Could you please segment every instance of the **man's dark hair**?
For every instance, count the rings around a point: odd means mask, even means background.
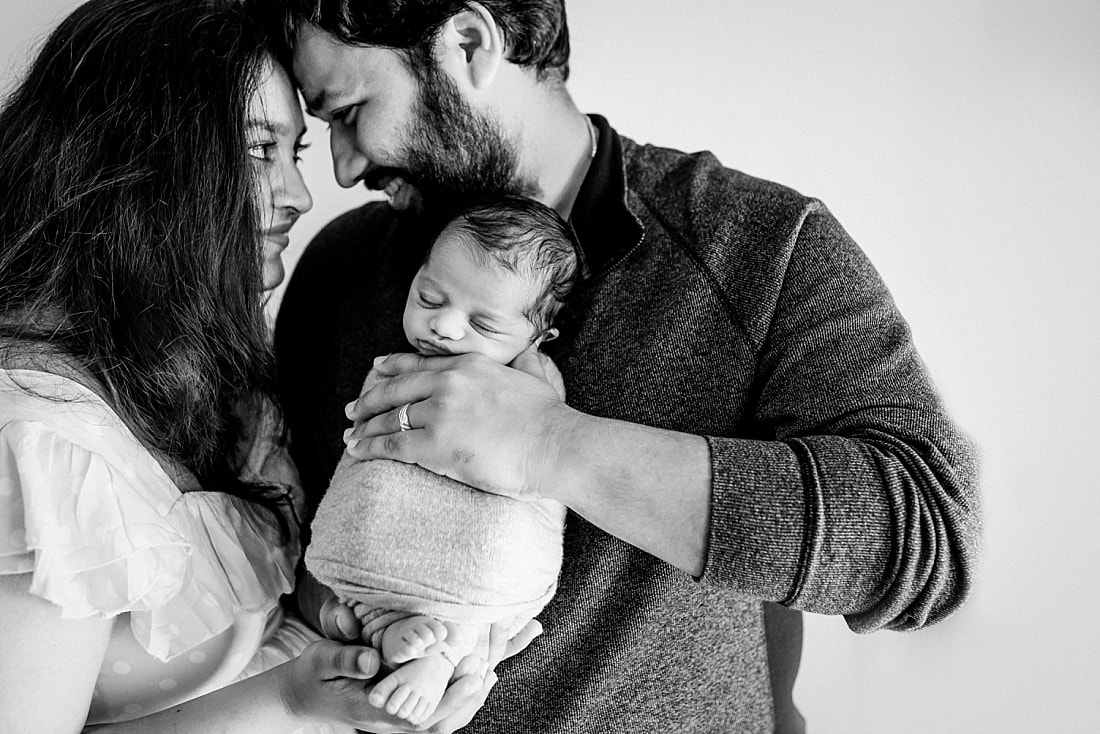
[[[205,488],[263,497],[237,481],[234,455],[241,437],[241,406],[275,400],[274,363],[263,314],[261,232],[246,136],[246,114],[269,55],[265,40],[235,0],[90,0],[57,25],[0,111],[0,341],[6,348],[58,355],[103,386],[110,403],[144,445],[190,469]]]
[[[251,11],[268,29],[280,60],[290,70],[298,29],[302,23],[312,24],[342,43],[350,45],[386,47],[401,51],[411,69],[418,74],[428,65],[433,65],[432,44],[438,32],[449,19],[468,8],[470,3],[460,0],[248,0]],[[521,66],[534,68],[540,81],[556,73],[562,82],[568,78],[569,42],[564,0],[481,0],[480,4],[493,16],[502,32],[510,61]]]
[[[455,234],[474,252],[484,255],[486,261],[524,278],[542,289],[523,315],[540,331],[549,329],[575,283],[578,275],[578,242],[572,227],[553,209],[533,199],[519,196],[470,199],[451,211],[440,231]],[[429,249],[426,261],[432,255]]]

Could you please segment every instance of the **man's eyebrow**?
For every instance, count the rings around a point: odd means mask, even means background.
[[[312,97],[307,97],[303,91],[303,96],[305,103],[306,113],[317,118],[324,109],[328,99],[327,90],[323,89]]]

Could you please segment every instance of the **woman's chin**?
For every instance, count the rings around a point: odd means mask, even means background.
[[[275,288],[281,284],[285,277],[285,270],[281,260],[277,258],[273,260],[269,259],[264,259],[262,274],[262,290],[269,291]]]

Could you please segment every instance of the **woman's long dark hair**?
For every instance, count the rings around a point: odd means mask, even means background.
[[[104,386],[120,415],[146,445],[189,468],[205,488],[248,493],[236,478],[236,453],[242,407],[274,398],[274,359],[267,343],[261,291],[260,231],[245,135],[245,115],[265,62],[265,42],[232,0],[91,0],[76,10],[53,31],[0,112],[0,335],[65,355]]]

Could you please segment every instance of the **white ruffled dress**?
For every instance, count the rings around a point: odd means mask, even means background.
[[[214,690],[293,658],[318,636],[296,620],[284,619],[278,599],[292,590],[298,545],[282,542],[269,512],[249,502],[219,492],[181,491],[162,466],[97,395],[70,379],[46,372],[0,369],[0,574],[32,573],[31,592],[59,606],[62,618],[114,618],[113,632],[92,698],[88,724],[115,722],[140,717]]]

